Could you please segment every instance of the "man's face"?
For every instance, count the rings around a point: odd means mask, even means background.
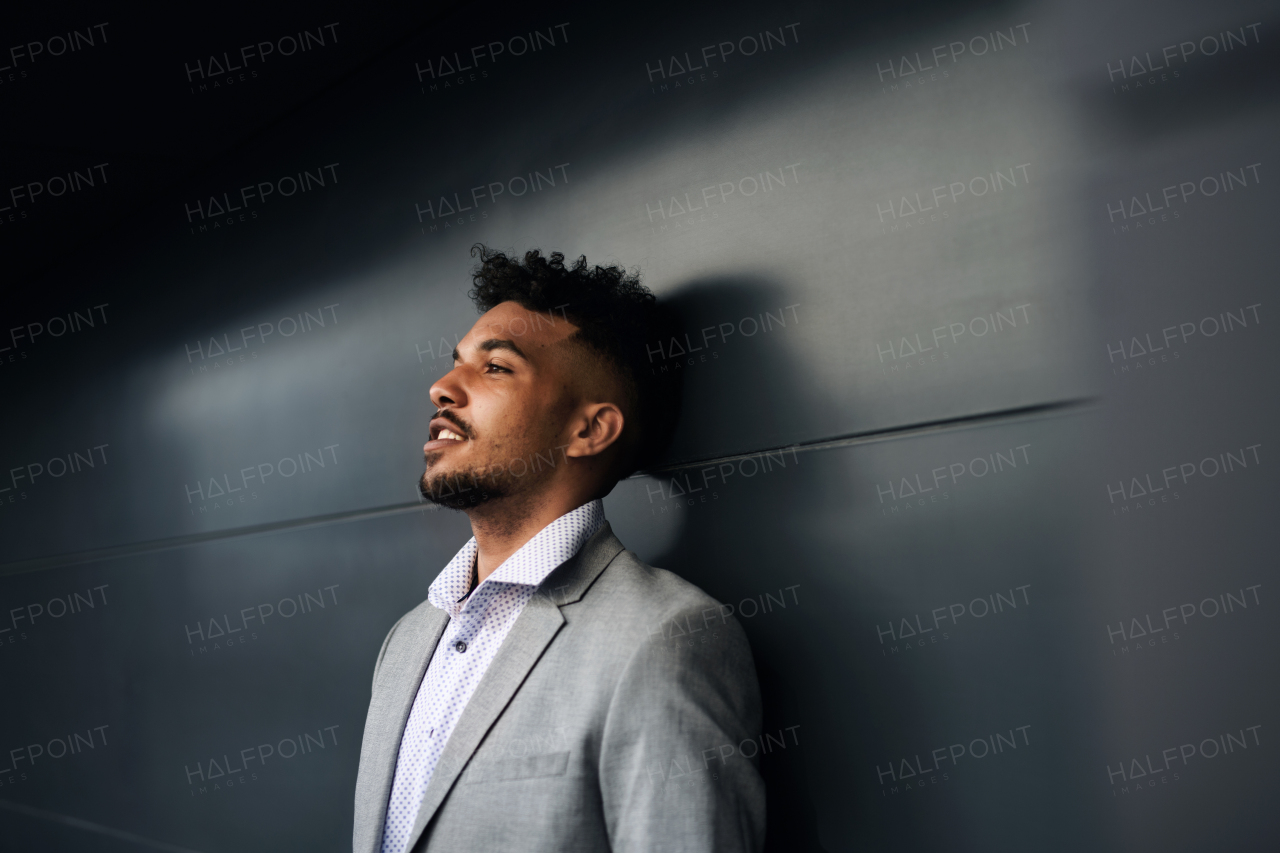
[[[419,484],[423,498],[456,509],[465,509],[493,499],[535,489],[555,472],[555,465],[564,464],[568,420],[579,400],[573,367],[575,346],[564,341],[578,330],[559,314],[534,313],[513,302],[505,302],[482,315],[456,349],[453,369],[431,386],[430,397],[438,411],[429,424],[430,440],[423,446],[426,470]]]

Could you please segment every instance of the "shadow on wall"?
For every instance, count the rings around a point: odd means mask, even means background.
[[[684,393],[679,425],[665,459],[668,465],[697,459],[708,448],[715,448],[716,455],[754,451],[781,446],[797,421],[814,421],[825,408],[804,383],[804,375],[793,355],[806,319],[807,306],[795,302],[796,294],[778,282],[757,275],[711,277],[692,281],[664,299],[679,315],[686,331],[682,337],[649,349],[650,368],[656,371],[684,370]]]
[[[1155,71],[1148,71],[1138,57],[1108,57],[1106,86],[1080,86],[1081,96],[1094,120],[1131,144],[1151,144],[1173,134],[1215,129],[1232,122],[1254,120],[1274,113],[1280,92],[1270,81],[1270,72],[1280,60],[1280,47],[1260,37],[1262,32],[1274,32],[1275,20],[1231,28],[1230,40],[1224,32],[1185,34],[1176,39],[1177,48],[1168,54],[1144,51],[1143,57],[1154,56]]]
[[[665,520],[679,531],[651,562],[680,574],[722,602],[747,604],[766,590],[794,606],[823,586],[822,567],[796,557],[814,551],[803,520],[820,514],[831,498],[812,488],[813,479],[788,476],[766,482],[749,479],[747,471],[713,473],[710,487],[701,479],[702,465],[656,475],[657,485],[648,485],[650,512],[655,488],[673,516]],[[710,445],[757,449],[778,445],[770,439],[784,423],[813,418],[822,401],[794,378],[802,374],[782,335],[717,337],[721,324],[758,315],[762,305],[786,305],[786,293],[780,284],[755,276],[696,279],[668,298],[683,320],[691,344],[705,350],[666,360],[669,368],[686,370],[684,406],[670,458],[688,459],[678,448]],[[857,748],[855,743],[825,743],[811,735],[835,730],[820,708],[847,706],[848,698],[829,696],[832,658],[846,641],[813,611],[800,617],[739,618],[751,642],[764,702],[763,731],[786,741],[790,747],[761,754],[761,769],[767,784],[767,851],[822,851],[812,780],[828,775],[813,765],[835,761]],[[671,493],[688,474],[715,497],[709,504],[703,496],[674,499]],[[791,466],[802,465],[795,452],[782,454]]]
[[[1047,454],[1027,480],[986,484],[986,491],[959,492],[945,510],[912,519],[883,521],[876,511],[872,473],[922,453],[965,452],[974,446],[975,430],[800,454],[784,447],[771,453],[782,464],[743,469],[741,457],[673,465],[620,489],[615,506],[629,510],[617,525],[624,542],[653,564],[675,572],[732,607],[752,646],[764,702],[763,733],[784,739],[788,746],[760,752],[767,789],[768,851],[856,849],[1022,849],[1031,838],[1042,849],[1095,849],[1100,834],[1097,816],[1077,814],[1078,797],[1096,781],[1073,745],[1097,742],[1085,658],[1061,653],[1061,631],[1072,631],[1082,606],[1079,520],[1064,515],[1058,498],[1076,487],[1078,422],[1049,421],[991,426],[985,436],[1024,435]],[[783,336],[725,343],[719,359],[683,361],[688,384],[676,446],[693,436],[762,450],[771,446],[760,437],[788,419],[812,420],[824,405],[822,390],[803,384],[803,365]],[[993,710],[1015,714],[1047,735],[1024,760],[1017,793],[998,790],[1001,777],[967,768],[955,786],[924,799],[888,799],[878,769],[904,744],[949,737],[987,722]],[[954,593],[998,588],[1008,582],[1035,586],[1036,615],[1017,632],[994,630],[967,634],[935,656],[885,663],[871,625]],[[743,316],[785,299],[778,284],[752,277],[693,281],[670,298],[689,330],[700,330],[722,318]],[[839,358],[844,341],[834,340],[829,357]],[[732,478],[718,467],[732,463]]]
[[[683,349],[702,348],[674,358],[668,345],[657,368],[684,369],[684,397],[679,425],[668,458],[685,459],[679,448],[721,446],[726,438],[743,447],[762,447],[758,439],[788,419],[805,418],[813,403],[804,399],[794,380],[796,363],[786,355],[782,338],[720,335],[722,324],[740,325],[740,318],[756,315],[761,305],[786,304],[786,294],[780,284],[758,277],[696,279],[665,299],[681,318],[688,335]],[[653,562],[688,579],[722,602],[737,601],[759,589],[806,583],[804,578],[790,575],[779,581],[784,567],[794,566],[786,557],[788,539],[800,533],[785,522],[787,514],[772,501],[733,501],[735,512],[687,510],[674,543]],[[760,757],[767,788],[767,851],[821,851],[814,800],[809,791],[803,752],[787,748]],[[750,638],[764,701],[763,732],[775,732],[805,721],[797,689],[795,660],[786,661],[779,638],[760,631],[748,620],[740,619]],[[766,532],[771,548],[751,561],[735,560],[746,531]],[[804,512],[802,495],[790,510]]]
[[[908,541],[880,529],[854,529],[860,501],[855,450],[847,449],[799,454],[783,448],[772,465],[755,475],[752,460],[734,460],[732,477],[701,464],[665,469],[632,493],[630,507],[641,519],[636,539],[659,530],[644,558],[685,578],[734,609],[751,643],[763,696],[763,731],[787,742],[787,748],[760,752],[767,789],[767,851],[821,851],[850,842],[893,845],[905,849],[930,849],[939,842],[939,825],[961,826],[973,820],[961,797],[930,800],[930,820],[923,822],[907,804],[884,806],[867,774],[883,759],[882,737],[953,727],[964,715],[938,708],[936,687],[954,680],[948,673],[961,659],[940,659],[928,669],[874,665],[862,643],[873,614],[905,608],[898,583],[882,589],[876,579],[896,572],[896,561],[932,566],[947,528],[916,528]],[[824,405],[821,390],[804,384],[802,366],[784,335],[764,335],[725,341],[719,346],[680,359],[686,382],[684,406],[672,457],[688,461],[677,448],[698,444],[760,450],[779,445],[767,438],[779,424],[818,418]],[[727,319],[756,315],[761,305],[786,304],[782,285],[757,276],[694,280],[669,297],[695,344],[702,343],[701,330]],[[843,341],[832,341],[832,357],[838,358]],[[872,559],[877,565],[850,565],[860,559]],[[968,523],[981,526],[970,508]],[[1005,557],[1031,546],[1024,542]]]

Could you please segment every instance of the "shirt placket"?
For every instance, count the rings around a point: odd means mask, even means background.
[[[470,653],[485,624],[486,619],[501,590],[497,584],[487,583],[474,591],[463,607],[452,620],[456,628],[452,633],[449,643],[449,654],[464,656]],[[459,659],[449,668],[455,672],[465,671],[468,661]]]

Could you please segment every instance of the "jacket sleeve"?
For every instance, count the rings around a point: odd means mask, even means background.
[[[600,781],[606,825],[612,850],[618,853],[715,853],[762,850],[765,827],[765,791],[757,766],[761,720],[759,689],[749,645],[739,624],[707,598],[708,606],[690,605],[670,613],[655,626],[625,666],[610,705],[601,744]]]

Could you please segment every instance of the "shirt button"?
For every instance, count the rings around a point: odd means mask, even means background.
[[[457,652],[461,653],[465,652],[467,648],[467,644],[463,641],[460,640],[455,643],[454,647]]]

